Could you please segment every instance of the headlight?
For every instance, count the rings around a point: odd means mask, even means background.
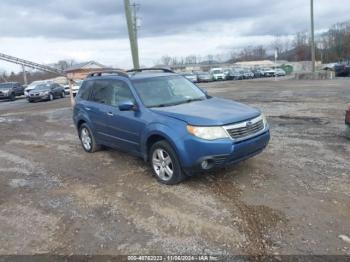
[[[267,121],[267,120],[264,114],[261,114],[264,125],[265,128],[268,124]]]
[[[223,127],[204,127],[192,126],[188,125],[187,128],[188,132],[193,135],[200,138],[208,140],[214,140],[216,139],[227,138],[228,136],[226,132]]]

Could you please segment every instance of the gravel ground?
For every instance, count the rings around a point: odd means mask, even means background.
[[[84,153],[81,147],[72,122],[72,111],[69,106],[69,99],[29,104],[23,98],[14,102],[0,101],[0,254],[39,254],[46,253],[65,254],[204,254],[226,255],[249,254],[313,254],[350,255],[350,245],[346,237],[350,235],[350,141],[345,138],[344,125],[344,110],[350,99],[350,80],[317,81],[271,80],[254,80],[200,84],[212,95],[232,99],[258,107],[266,114],[271,127],[272,138],[269,146],[261,155],[215,173],[194,177],[177,186],[167,186],[159,184],[152,178],[150,168],[142,160],[121,152],[106,150],[93,154]]]

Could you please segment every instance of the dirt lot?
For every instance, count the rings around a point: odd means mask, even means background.
[[[12,102],[0,101],[0,254],[27,254],[40,253],[73,254],[293,254],[350,254],[350,243],[341,239],[340,235],[350,235],[350,141],[344,138],[344,110],[350,99],[350,80],[318,81],[278,81],[266,80],[211,83],[202,85],[213,95],[237,100],[261,108],[267,116],[271,126],[272,139],[266,151],[254,158],[213,174],[194,177],[177,186],[166,186],[158,184],[151,176],[150,168],[141,160],[120,152],[109,150],[91,154],[83,153],[71,120],[72,113],[68,99],[30,104],[23,99]]]

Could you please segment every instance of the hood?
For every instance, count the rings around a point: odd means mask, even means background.
[[[154,112],[184,121],[189,124],[193,125],[202,126],[214,126],[225,125],[239,122],[259,116],[261,114],[259,110],[253,108],[243,104],[229,100],[217,98],[212,98],[210,99],[172,106],[160,108],[152,108],[151,110]]]
[[[32,93],[39,93],[51,91],[49,88],[47,89],[42,89],[38,90],[34,89],[29,90],[30,95]]]

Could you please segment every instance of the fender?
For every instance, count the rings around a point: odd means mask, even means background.
[[[78,124],[81,120],[87,123],[87,124],[94,133],[95,131],[95,127],[93,123],[90,119],[89,115],[84,111],[86,110],[79,110],[79,113],[75,116],[73,120],[74,120],[75,126],[78,131]]]
[[[173,127],[171,127],[161,123],[153,123],[147,126],[145,130],[141,136],[141,152],[146,160],[147,154],[147,142],[149,138],[153,135],[158,135],[164,137],[170,144],[173,148],[177,154],[181,163],[183,162],[181,158],[182,154],[178,153],[184,150],[183,138],[186,134],[185,129],[186,131],[186,126],[185,122],[176,121],[176,125]]]

